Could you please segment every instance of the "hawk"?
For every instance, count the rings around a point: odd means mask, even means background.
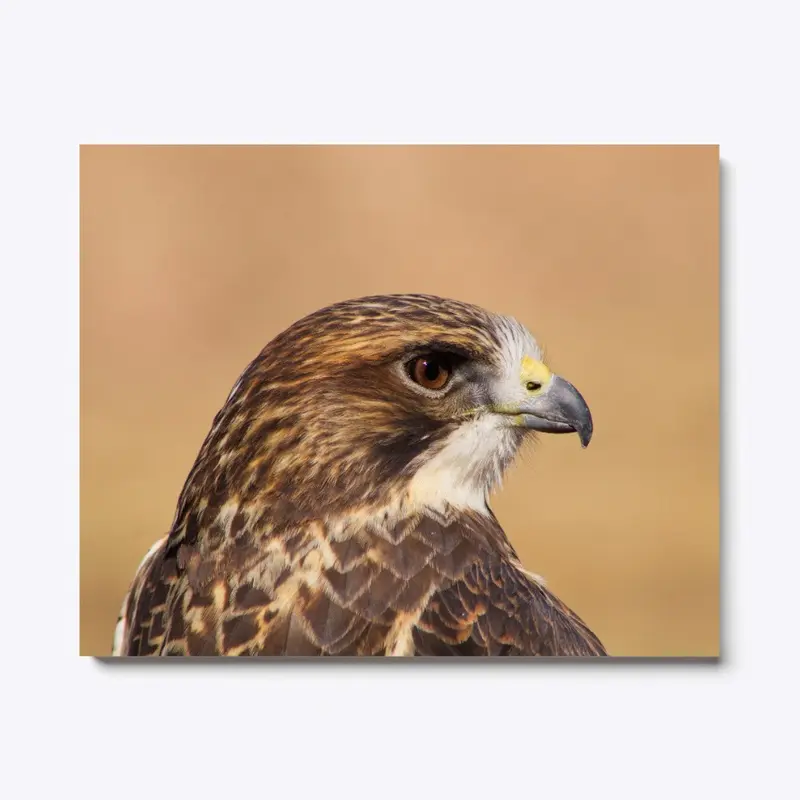
[[[537,341],[518,321],[463,302],[426,295],[370,296],[334,304],[305,317],[274,338],[243,372],[215,419],[183,487],[170,531],[146,555],[123,602],[114,638],[113,655],[388,656],[496,655],[605,656],[603,645],[582,620],[546,588],[542,579],[525,569],[489,506],[487,498],[531,432],[576,433],[585,448],[593,431],[591,414],[579,391],[544,365]]]

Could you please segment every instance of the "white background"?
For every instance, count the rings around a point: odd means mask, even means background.
[[[5,2],[0,5],[0,324],[2,328],[2,628],[1,793],[9,797],[78,793],[82,797],[232,796],[512,796],[717,797],[733,791],[768,797],[787,797],[796,781],[798,624],[796,599],[799,391],[796,233],[798,220],[797,27],[791,3],[492,2],[315,3]],[[723,658],[721,664],[336,664],[111,666],[78,656],[79,404],[79,292],[78,143],[120,142],[278,142],[719,142],[723,161]]]

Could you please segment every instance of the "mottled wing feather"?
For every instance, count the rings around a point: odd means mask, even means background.
[[[261,539],[246,530],[238,531],[236,541],[215,539],[210,549],[201,530],[191,546],[164,539],[144,560],[123,606],[116,650],[121,655],[599,655],[605,651],[579,618],[515,564],[516,557],[494,517],[461,512],[447,517],[424,515],[387,525],[371,524],[340,539],[317,523]]]
[[[583,621],[543,586],[512,562],[490,558],[471,566],[465,575],[434,595],[426,607],[414,632],[415,649],[418,655],[561,656],[606,656],[604,647]]]
[[[177,569],[170,569],[170,564],[165,565],[164,557],[168,539],[164,537],[155,543],[140,564],[128,592],[125,596],[115,632],[113,654],[134,656],[156,654],[163,640],[166,615],[166,602],[171,586],[177,580]]]

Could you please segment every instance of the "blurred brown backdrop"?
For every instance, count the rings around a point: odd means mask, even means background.
[[[492,504],[523,560],[587,621],[614,655],[717,655],[719,646],[718,147],[82,147],[81,153],[81,654],[108,655],[119,605],[141,557],[170,525],[181,486],[214,416],[242,369],[268,340],[300,316],[331,302],[364,294],[417,291],[458,298],[519,317],[547,349],[549,363],[582,390],[595,416],[595,438],[585,452],[574,437],[544,437],[535,452],[514,467]]]

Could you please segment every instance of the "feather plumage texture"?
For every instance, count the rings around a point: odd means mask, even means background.
[[[606,651],[584,623],[522,566],[485,499],[522,442],[524,430],[504,424],[488,425],[479,446],[465,432],[483,413],[493,386],[506,380],[520,354],[539,356],[535,341],[517,322],[462,303],[421,295],[364,298],[329,307],[297,323],[270,343],[245,371],[216,418],[184,486],[171,530],[145,557],[123,604],[114,647],[117,655],[433,655],[603,655]],[[409,384],[396,366],[415,354],[433,350],[456,353],[464,363],[476,364],[447,395],[435,396]]]

